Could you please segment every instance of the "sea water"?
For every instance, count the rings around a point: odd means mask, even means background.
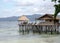
[[[18,21],[0,21],[0,43],[60,43],[60,35],[53,35],[41,34],[35,34],[31,33],[22,35],[19,31]]]

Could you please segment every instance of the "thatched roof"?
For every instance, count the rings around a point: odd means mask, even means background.
[[[48,19],[54,19],[54,15],[50,14],[46,14],[36,19],[38,20],[45,19],[43,20]],[[60,17],[58,16],[55,18],[58,20],[60,20]]]
[[[17,19],[20,21],[29,21],[29,19],[24,15],[21,16]]]

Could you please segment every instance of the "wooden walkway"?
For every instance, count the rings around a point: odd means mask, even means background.
[[[50,34],[57,33],[58,35],[59,31],[59,28],[60,24],[56,25],[58,24],[54,25],[44,25],[32,24],[19,24],[19,31],[25,33],[23,32],[28,32],[29,34],[30,31],[34,33],[52,33]]]

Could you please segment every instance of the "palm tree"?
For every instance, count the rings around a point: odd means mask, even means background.
[[[60,0],[52,0],[52,2],[55,2],[54,8],[55,6],[54,18],[54,26],[56,22],[56,18],[58,14],[60,11]],[[59,31],[56,32],[59,33]],[[56,4],[57,3],[59,4]]]
[[[54,23],[56,19],[56,17],[60,11],[60,0],[50,0],[55,3],[54,8],[55,6],[54,18]],[[44,1],[45,1],[46,0],[44,0]],[[57,3],[58,3],[58,4],[57,5]]]
[[[52,0],[52,2],[55,2],[54,8],[55,6],[54,18],[54,24],[56,20],[56,17],[60,11],[60,0]],[[58,4],[55,3],[58,2]]]

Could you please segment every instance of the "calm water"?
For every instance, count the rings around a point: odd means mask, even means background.
[[[23,35],[20,33],[19,32],[18,22],[16,21],[5,21],[1,22],[0,20],[0,43],[60,43],[60,35],[45,35],[47,34],[43,35],[45,34],[40,35],[38,34],[34,34],[32,33]]]

